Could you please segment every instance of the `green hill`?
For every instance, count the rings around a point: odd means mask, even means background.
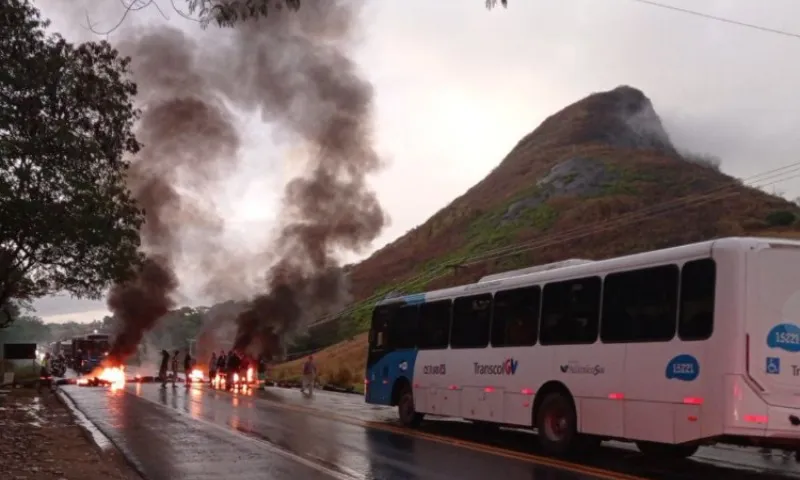
[[[392,292],[410,293],[472,282],[486,274],[572,258],[599,259],[724,236],[769,234],[792,237],[799,228],[800,208],[782,198],[770,195],[721,172],[705,158],[681,154],[672,144],[650,100],[638,89],[622,86],[610,91],[592,94],[549,117],[531,133],[523,138],[488,176],[422,224],[349,269],[354,297],[362,306],[335,320],[311,329],[309,337],[299,340],[295,351],[343,342],[319,353],[320,364],[329,377],[354,380],[362,378],[371,301]],[[299,368],[297,360],[284,365],[282,375],[295,375]],[[771,180],[781,179],[778,172]]]

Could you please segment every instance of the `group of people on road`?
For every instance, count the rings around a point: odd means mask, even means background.
[[[171,372],[171,383],[174,388],[178,377],[179,359],[180,351],[175,349],[174,355],[170,356],[169,352],[164,348],[161,353],[162,357],[159,372],[159,377],[162,382],[162,388],[166,388],[166,384],[170,378],[167,371]],[[195,363],[188,349],[185,354],[183,363],[185,378],[185,383],[187,388],[191,382],[191,376]]]
[[[266,379],[267,363],[263,355],[256,358],[248,354],[232,349],[226,354],[224,350],[220,350],[219,355],[213,352],[208,365],[209,379],[213,384],[217,377],[225,379],[226,384],[226,388],[230,387],[233,383],[234,374],[237,374],[241,379],[245,379],[247,374],[248,370],[252,369],[257,372],[258,380],[263,381]]]
[[[253,368],[257,373],[259,381],[263,383],[267,377],[267,361],[263,355],[256,359],[248,354],[232,349],[226,354],[224,350],[220,350],[218,355],[213,351],[208,364],[208,374],[210,382],[214,385],[216,378],[225,379],[226,388],[232,388],[234,376],[237,373],[240,379],[245,379],[249,369]],[[161,353],[162,357],[159,372],[159,377],[162,383],[162,388],[166,388],[167,383],[171,380],[172,386],[175,387],[178,376],[180,350],[175,350],[172,357],[165,348]],[[317,369],[312,355],[309,355],[303,365],[303,370],[301,392],[309,396],[313,395],[314,386],[316,379]],[[195,361],[188,350],[184,357],[183,365],[187,388],[191,382]]]

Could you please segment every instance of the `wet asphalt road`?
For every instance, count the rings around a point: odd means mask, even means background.
[[[81,411],[133,461],[147,479],[322,479],[490,479],[502,474],[503,480],[623,478],[627,475],[642,478],[698,479],[712,476],[728,480],[760,478],[800,478],[800,469],[793,461],[765,460],[753,449],[713,448],[701,450],[697,460],[657,466],[630,449],[606,448],[592,457],[569,462],[540,457],[533,448],[532,434],[506,430],[489,434],[461,421],[429,421],[418,431],[409,431],[397,426],[394,410],[366,405],[362,396],[317,392],[313,398],[305,398],[297,390],[269,389],[265,392],[227,393],[199,385],[162,389],[156,384],[128,384],[124,391],[112,392],[104,388],[68,386],[63,388]]]

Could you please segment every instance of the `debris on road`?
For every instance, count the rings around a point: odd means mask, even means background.
[[[103,452],[86,437],[82,428],[74,420],[68,410],[50,390],[39,393],[34,389],[14,389],[4,394],[0,407],[0,478],[10,480],[132,480],[141,478],[125,461],[121,454],[114,450]]]

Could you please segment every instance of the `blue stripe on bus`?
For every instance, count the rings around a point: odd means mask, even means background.
[[[403,297],[404,302],[409,305],[413,305],[425,303],[425,296],[424,293],[409,295]]]
[[[413,385],[413,376],[418,350],[413,348],[389,352],[375,363],[367,368],[366,379],[369,383],[366,387],[365,398],[366,403],[381,405],[392,405],[392,395],[396,381],[403,377],[411,385]]]

